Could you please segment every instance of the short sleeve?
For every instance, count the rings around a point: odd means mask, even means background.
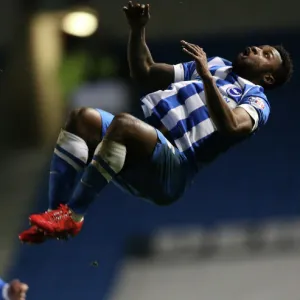
[[[199,76],[196,71],[196,65],[194,61],[189,61],[191,62],[187,62],[174,65],[174,82],[176,82],[194,80]],[[207,59],[209,69],[216,67],[220,68],[221,67],[231,66],[232,64],[231,62],[223,58],[219,57],[211,57]]]
[[[191,62],[179,63],[181,64],[174,65],[174,82],[176,82],[192,80],[196,69],[196,66],[194,61],[189,61]]]
[[[269,117],[270,111],[270,106],[266,96],[263,91],[263,88],[259,86],[254,86],[249,88],[248,88],[243,96],[239,102],[237,107],[240,107],[246,110],[247,112],[251,117],[254,121],[254,125],[252,131],[254,131],[259,128],[266,124],[267,121]]]
[[[219,57],[211,57],[207,59],[208,65],[209,68],[218,67],[227,67],[232,66],[232,63],[229,61],[223,58]]]

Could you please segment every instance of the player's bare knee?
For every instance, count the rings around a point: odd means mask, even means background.
[[[127,124],[131,122],[132,123],[136,118],[131,115],[127,113],[120,113],[118,114],[114,117],[113,122],[119,123],[123,124],[121,125]]]
[[[134,129],[134,123],[136,119],[136,118],[126,113],[120,113],[115,116],[109,129],[110,134],[118,135],[118,136],[126,138],[125,137],[131,134]]]
[[[94,140],[95,138],[100,136],[99,132],[101,132],[102,124],[100,115],[95,109],[84,107],[72,110],[69,116],[65,125],[65,130],[79,136],[88,142],[90,140]]]
[[[79,109],[75,109],[70,112],[66,122],[65,125],[65,130],[74,134],[78,134],[78,130],[81,122],[80,120],[86,109],[87,108],[77,108]]]

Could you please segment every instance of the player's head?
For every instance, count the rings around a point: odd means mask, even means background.
[[[237,73],[240,76],[254,83],[262,86],[267,89],[275,88],[282,85],[290,79],[293,71],[293,64],[290,56],[283,46],[276,46],[264,45],[262,46],[252,46],[247,48],[237,56],[233,64],[233,71]]]

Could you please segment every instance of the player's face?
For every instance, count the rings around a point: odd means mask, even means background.
[[[281,57],[278,51],[274,47],[267,45],[261,46],[254,46],[248,47],[242,52],[238,55],[233,65],[235,71],[242,77],[249,80],[256,81],[255,83],[259,83],[263,80],[270,84],[274,83],[274,78],[272,75],[281,64],[282,62]]]

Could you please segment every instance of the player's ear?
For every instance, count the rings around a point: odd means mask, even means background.
[[[263,76],[263,80],[265,84],[270,86],[274,84],[275,83],[275,79],[273,75],[270,73],[268,73]]]

